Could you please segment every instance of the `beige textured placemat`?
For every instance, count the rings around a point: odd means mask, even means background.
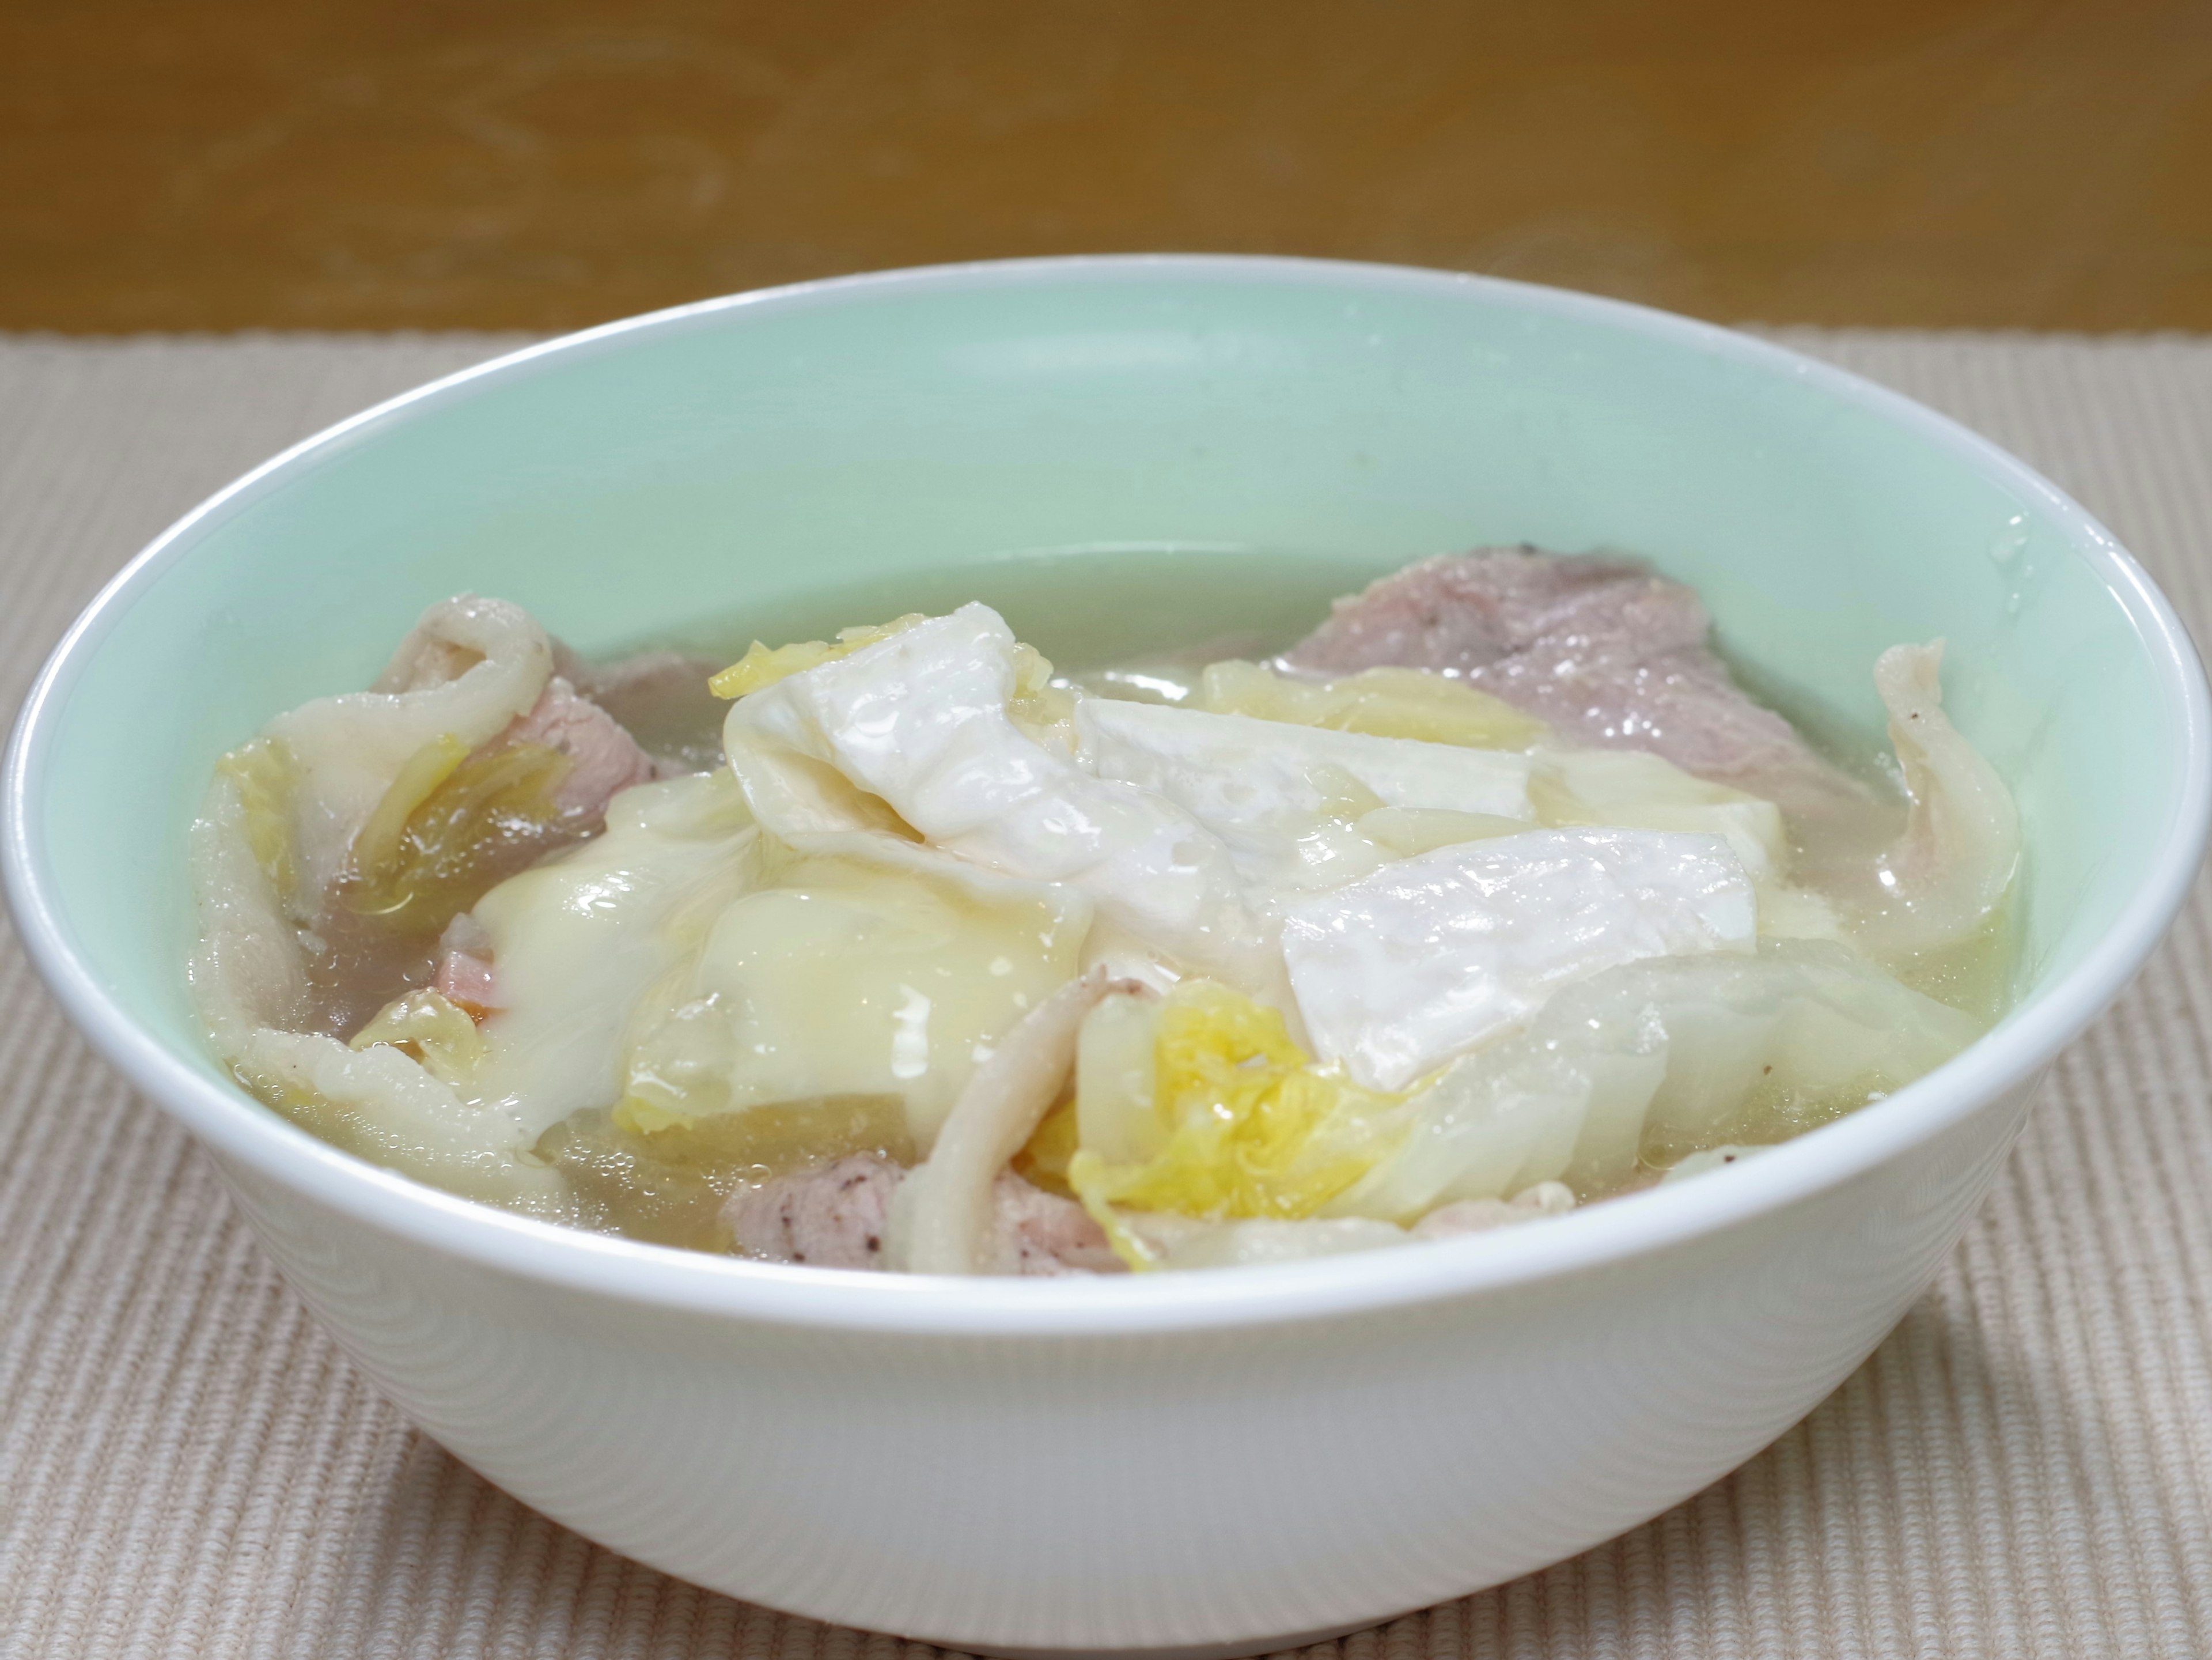
[[[2203,891],[2136,989],[2061,1061],[2030,1131],[1941,1282],[1873,1359],[1800,1426],[1740,1473],[1635,1533],[1547,1572],[1316,1651],[1358,1660],[1776,1656],[1960,1657],[2212,1656],[2212,944]],[[274,1275],[182,1134],[125,1089],[56,1015],[9,937],[0,939],[0,1655],[12,1660],[224,1656],[685,1660],[889,1655],[909,1645],[780,1617],[690,1588],[585,1543],[493,1489],[404,1426],[319,1334]],[[0,708],[12,708],[51,641],[118,563],[198,496],[291,439],[374,399],[508,344],[479,337],[291,338],[105,343],[0,342]],[[2048,471],[2113,526],[2203,630],[2212,623],[2212,342],[1797,332],[1786,337],[1953,411]]]

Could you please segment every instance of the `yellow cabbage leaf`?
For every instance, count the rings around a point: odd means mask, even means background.
[[[1481,749],[1523,750],[1544,738],[1546,724],[1495,696],[1435,672],[1384,666],[1330,680],[1306,680],[1284,676],[1260,664],[1232,660],[1208,665],[1190,706],[1205,710],[1382,737],[1415,739]]]
[[[1034,740],[1072,753],[1075,745],[1073,717],[1076,699],[1070,689],[1053,684],[1054,665],[1033,647],[1018,641],[1012,654],[1016,683],[1007,706],[1009,717]]]
[[[1288,1037],[1280,1013],[1220,983],[1200,980],[1179,983],[1158,1006],[1154,1107],[1164,1138],[1155,1154],[1139,1162],[1113,1163],[1090,1148],[1078,1149],[1067,1164],[1066,1179],[1133,1268],[1152,1267],[1152,1250],[1121,1221],[1118,1210],[1167,1212],[1200,1219],[1311,1217],[1395,1149],[1407,1129],[1401,1097],[1363,1089],[1334,1067],[1317,1067]]]
[[[793,642],[773,648],[756,639],[742,659],[713,676],[708,684],[716,697],[734,700],[762,690],[791,676],[847,656],[904,631],[927,619],[922,613],[909,613],[882,625],[859,625],[841,629],[835,642],[820,641]]]
[[[413,1055],[432,1075],[450,1085],[463,1085],[487,1055],[489,1048],[470,1014],[435,990],[422,989],[406,994],[385,1007],[350,1040],[349,1047],[357,1051],[386,1043]]]

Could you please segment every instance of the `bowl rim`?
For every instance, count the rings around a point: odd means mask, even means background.
[[[56,645],[21,708],[0,783],[0,876],[28,954],[65,1011],[105,1058],[220,1156],[356,1221],[497,1272],[636,1304],[794,1328],[1005,1339],[1099,1337],[1312,1321],[1507,1290],[1596,1270],[1706,1237],[1833,1189],[1927,1142],[2002,1093],[2030,1082],[2131,980],[2174,919],[2195,877],[2212,815],[2212,703],[2191,639],[2169,602],[2114,537],[2062,489],[1989,440],[1905,396],[1769,341],[1626,301],[1490,277],[1340,260],[1218,254],[1110,254],[972,262],[836,277],[702,300],[530,344],[385,400],[283,450],[180,516],[108,581]],[[1127,283],[1221,282],[1452,296],[1610,325],[1788,377],[1903,428],[2039,505],[2118,600],[2148,655],[2163,702],[2177,717],[2179,786],[2154,854],[2112,925],[2071,970],[2032,993],[1997,1028],[1923,1080],[1711,1179],[1660,1186],[1523,1229],[1295,1263],[1102,1280],[948,1279],[769,1264],[646,1244],[516,1215],[447,1194],[346,1154],[186,1063],[119,1006],[64,929],[38,810],[60,711],[107,635],[161,575],[219,525],[308,465],[417,414],[534,373],[540,365],[764,312],[853,303],[911,293],[1106,280]]]

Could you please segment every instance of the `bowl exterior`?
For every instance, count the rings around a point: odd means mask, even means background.
[[[778,1609],[961,1648],[1092,1651],[1270,1646],[1295,1634],[1373,1621],[1520,1576],[1601,1542],[1693,1494],[1783,1433],[1859,1365],[1925,1287],[1972,1216],[2023,1121],[2034,1079],[1986,1102],[1918,1152],[1814,1197],[1665,1250],[1534,1286],[1275,1326],[1028,1341],[797,1328],[628,1304],[471,1264],[355,1219],[230,1160],[221,1161],[242,1210],[317,1316],[408,1415],[490,1481],[599,1542],[696,1584]]]

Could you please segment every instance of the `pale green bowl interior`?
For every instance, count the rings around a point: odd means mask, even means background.
[[[2029,985],[2071,965],[2112,920],[2172,817],[2179,737],[2135,625],[2081,552],[2096,534],[2002,468],[1772,355],[1623,312],[1504,285],[1387,280],[1322,271],[1177,271],[1127,266],[831,287],[675,316],[544,354],[388,413],[295,460],[193,525],[64,693],[42,806],[64,926],[122,1006],[185,1055],[204,1052],[181,981],[190,930],[183,831],[216,756],[289,705],[366,683],[426,604],[463,589],[513,598],[586,652],[668,640],[721,648],[982,597],[1056,658],[1078,662],[1243,629],[1287,638],[1319,614],[1328,596],[1418,556],[1488,543],[1633,550],[1703,591],[1744,672],[1869,743],[1881,727],[1868,670],[1887,644],[1948,635],[1950,707],[2017,790],[2030,836],[2021,977]]]

